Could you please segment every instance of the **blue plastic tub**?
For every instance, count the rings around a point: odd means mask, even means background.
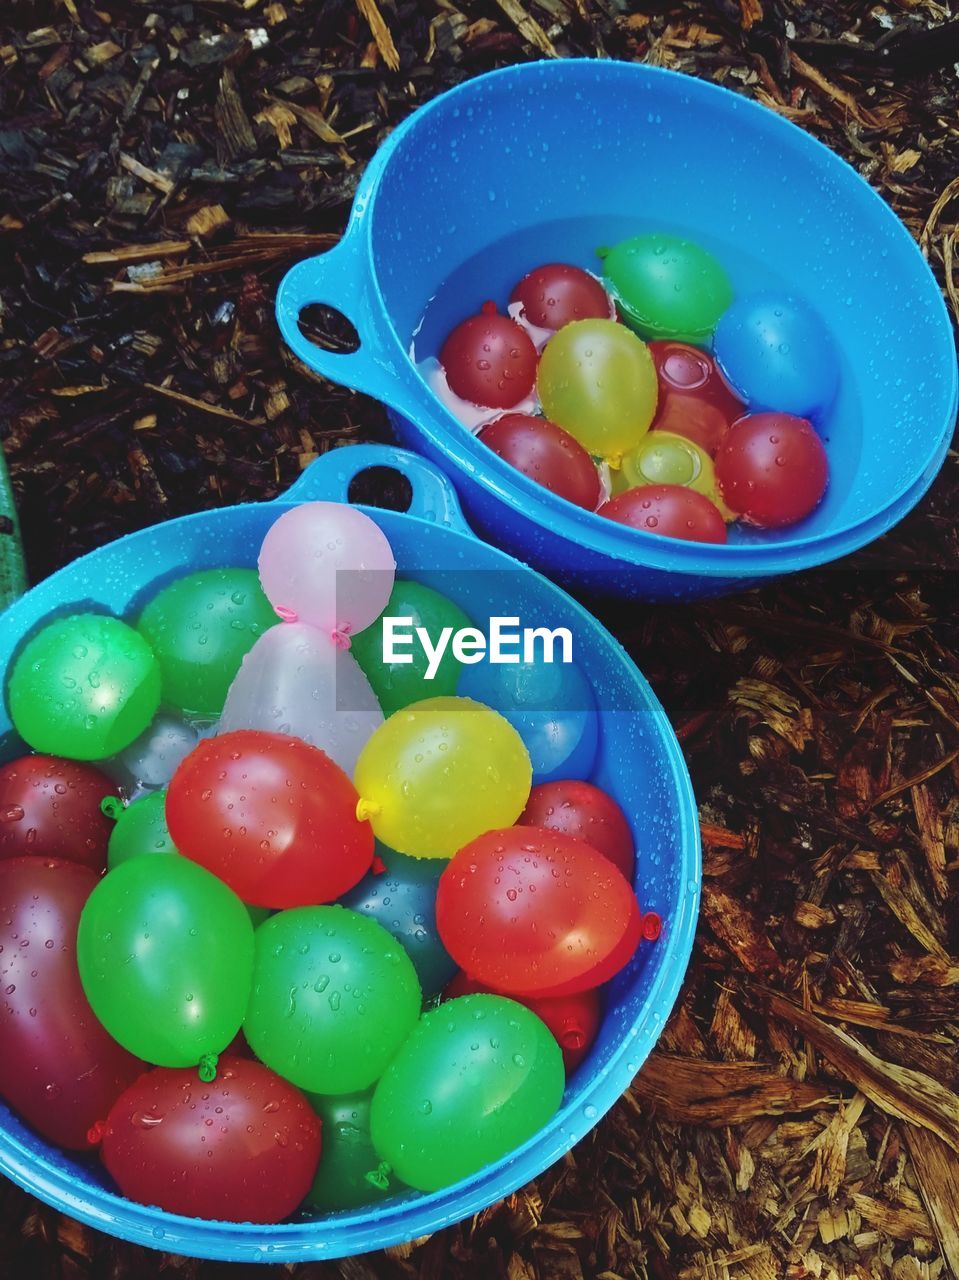
[[[280,286],[276,309],[283,336],[301,360],[325,376],[373,395],[390,407],[398,437],[449,472],[471,521],[484,537],[569,585],[648,598],[682,598],[713,594],[836,559],[868,543],[895,524],[923,495],[944,459],[957,411],[957,370],[951,325],[937,284],[909,233],[879,196],[835,154],[793,124],[731,91],[660,68],[605,61],[572,60],[516,66],[468,81],[413,113],[380,148],[359,189],[345,238],[334,250],[293,267]],[[802,524],[774,533],[734,533],[735,544],[715,546],[677,542],[617,525],[558,498],[518,473],[470,435],[432,394],[408,357],[411,341],[428,301],[463,263],[488,247],[538,227],[534,253],[540,262],[568,254],[562,221],[603,219],[659,224],[735,254],[746,251],[817,308],[838,340],[843,368],[842,391],[827,433],[832,482],[822,506]],[[329,354],[302,336],[299,311],[317,301],[338,308],[354,323],[362,344],[354,354]],[[449,303],[449,328],[487,296],[505,302],[510,284],[536,262],[509,259],[509,251],[491,257],[472,285],[478,293]]]
[[[701,870],[696,806],[679,746],[659,702],[622,648],[583,608],[547,580],[475,538],[465,523],[454,491],[442,475],[413,455],[379,446],[351,446],[315,461],[282,500],[190,515],[123,538],[84,557],[36,586],[5,612],[0,643],[0,680],[25,637],[53,615],[86,608],[127,615],[170,579],[201,567],[253,563],[269,525],[292,503],[319,498],[346,501],[351,478],[372,466],[390,466],[408,477],[414,494],[408,514],[366,509],[388,535],[401,570],[444,589],[475,619],[514,612],[531,625],[568,626],[574,635],[574,656],[588,675],[602,707],[601,720],[597,781],[617,798],[631,821],[638,849],[636,888],[643,909],[659,912],[665,925],[656,944],[643,943],[633,962],[612,985],[598,1043],[568,1084],[561,1110],[546,1128],[513,1154],[463,1182],[432,1195],[411,1194],[373,1207],[275,1226],[241,1225],[180,1217],[131,1202],[118,1195],[94,1159],[75,1159],[41,1140],[0,1104],[0,1170],[48,1203],[106,1232],[138,1243],[188,1255],[240,1262],[280,1262],[345,1256],[423,1236],[477,1212],[542,1172],[592,1128],[629,1084],[653,1046],[676,999],[692,947],[698,911]],[[4,709],[0,726],[6,759],[20,751]],[[451,569],[461,585],[451,590]]]

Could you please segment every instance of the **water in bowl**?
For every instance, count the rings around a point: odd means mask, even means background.
[[[462,426],[475,431],[503,410],[481,410],[457,400],[445,385],[437,357],[448,334],[460,322],[478,312],[484,302],[491,299],[505,315],[513,287],[533,267],[553,261],[567,262],[601,276],[602,264],[595,251],[635,235],[656,232],[688,237],[703,246],[723,264],[737,298],[754,293],[780,293],[806,301],[796,283],[775,265],[751,255],[748,249],[716,237],[706,237],[667,220],[616,216],[557,220],[518,230],[471,255],[436,288],[423,307],[421,317],[409,339],[410,354],[425,382]],[[808,518],[783,530],[758,530],[738,521],[729,527],[729,543],[766,543],[777,538],[790,539],[825,530],[843,505],[852,485],[862,447],[862,398],[851,366],[844,352],[841,333],[831,333],[840,358],[841,378],[838,396],[826,414],[814,420],[830,461],[830,482],[822,502]],[[533,398],[515,407],[518,412],[534,412],[537,404]],[[833,465],[837,439],[841,440],[842,466]]]

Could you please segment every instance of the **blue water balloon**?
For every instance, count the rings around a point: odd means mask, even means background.
[[[733,303],[721,318],[715,331],[714,356],[724,376],[752,411],[778,411],[808,418],[818,416],[832,404],[838,387],[840,371],[836,344],[820,317],[809,305],[792,296],[765,293],[746,296]]]
[[[493,663],[487,658],[475,665],[463,667],[457,693],[489,705],[502,714],[519,733],[530,755],[533,771],[533,784],[562,779],[588,779],[593,771],[598,745],[598,719],[595,700],[590,684],[576,663],[546,662],[541,655],[531,662]]]
[[[441,943],[436,924],[435,906],[438,881],[447,864],[445,859],[418,859],[398,853],[378,843],[373,868],[358,884],[338,900],[343,906],[372,917],[401,943],[414,965],[425,998],[438,994],[458,969]]]

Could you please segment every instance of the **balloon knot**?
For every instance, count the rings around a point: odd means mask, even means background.
[[[385,1191],[389,1189],[389,1181],[392,1170],[392,1166],[385,1162],[381,1162],[376,1169],[368,1172],[364,1175],[365,1181],[378,1190]]]
[[[106,1121],[98,1120],[89,1128],[86,1135],[88,1143],[92,1146],[98,1146],[102,1141],[106,1128]]]
[[[480,309],[482,315],[493,315],[497,314],[497,307],[495,301],[489,300],[483,303]]]
[[[274,611],[281,620],[286,623],[294,623],[299,620],[299,616],[296,610],[286,606],[279,605],[274,607]]]
[[[351,648],[350,624],[346,623],[341,625],[331,633],[333,642],[337,649],[341,651],[347,651]]]
[[[380,875],[386,872],[387,868],[385,862],[377,855],[375,855],[371,864],[371,870],[374,875]]]
[[[655,941],[660,937],[662,929],[662,920],[658,913],[654,912],[648,912],[643,915],[642,924],[642,934],[644,939],[651,942]]]
[[[607,257],[610,251],[609,246],[602,245],[597,248],[595,252],[597,257],[603,260]]]
[[[101,800],[100,805],[101,812],[107,817],[116,822],[124,811],[125,807],[121,799],[116,796],[106,796]]]
[[[206,1083],[212,1083],[216,1078],[219,1055],[215,1053],[209,1053],[202,1056],[198,1065],[198,1073],[200,1080]]]
[[[357,820],[362,822],[367,821],[381,812],[381,807],[379,803],[361,798],[357,803],[355,813]]]
[[[578,1050],[584,1047],[586,1039],[581,1027],[576,1023],[566,1024],[562,1030],[559,1040],[561,1047],[570,1050]]]
[[[611,470],[618,471],[621,469],[623,456],[622,453],[617,453],[606,457],[605,461]]]

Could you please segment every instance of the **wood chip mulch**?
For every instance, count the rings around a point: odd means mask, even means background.
[[[724,83],[802,125],[850,160],[895,208],[922,246],[959,318],[959,24],[934,0],[809,5],[782,0],[630,4],[620,0],[220,0],[157,4],[144,0],[7,0],[0,15],[0,421],[34,579],[113,536],[187,511],[276,495],[319,453],[347,441],[389,438],[380,407],[310,376],[284,353],[271,313],[274,288],[289,264],[336,241],[363,166],[387,131],[421,102],[466,77],[512,61],[581,54],[655,62]],[[681,736],[700,800],[706,865],[702,921],[685,991],[655,1053],[625,1098],[570,1155],[528,1187],[469,1222],[398,1250],[287,1269],[299,1280],[836,1280],[959,1280],[959,800],[959,615],[957,609],[959,467],[952,453],[932,492],[896,532],[849,562],[732,599],[684,608],[601,609],[653,682]],[[135,1280],[285,1274],[285,1269],[225,1267],[134,1248],[88,1229],[0,1182],[0,1280]]]

